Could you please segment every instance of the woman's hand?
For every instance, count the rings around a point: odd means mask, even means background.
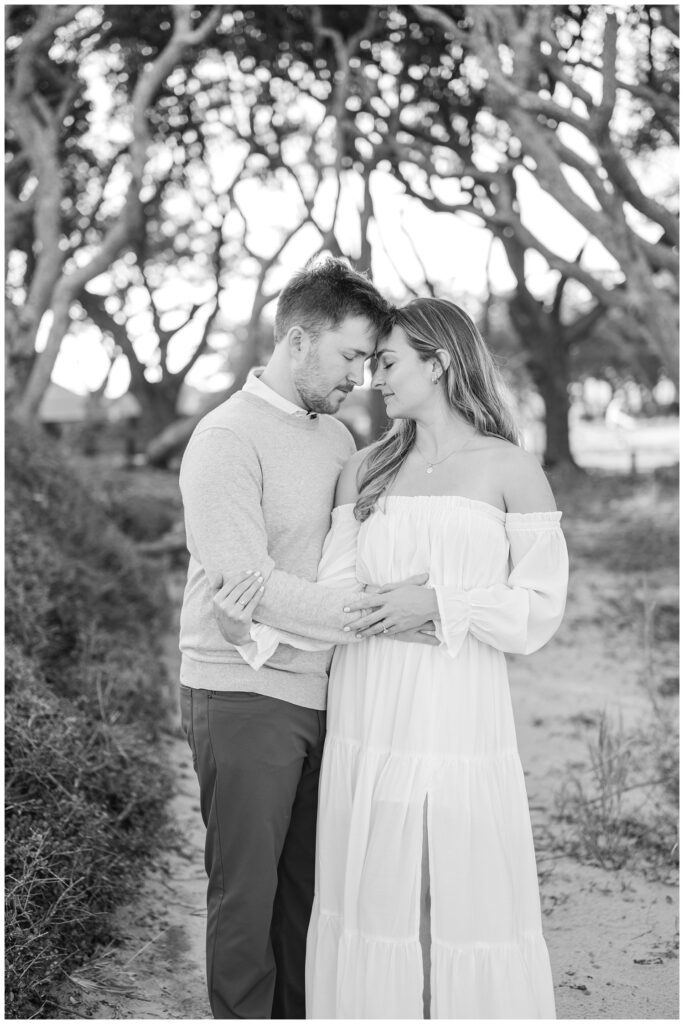
[[[391,636],[407,631],[425,627],[426,622],[440,618],[436,595],[434,589],[425,587],[430,574],[421,574],[395,584],[390,584],[377,588],[367,588],[367,593],[348,606],[348,610],[364,612],[360,618],[344,629],[348,631],[353,630],[357,638],[362,639],[369,636],[380,634]]]
[[[253,613],[264,591],[263,576],[258,572],[249,572],[236,573],[222,581],[212,600],[214,614],[221,633],[228,642],[236,646],[246,644],[251,640],[250,631]]]
[[[392,635],[392,640],[408,643],[416,643],[434,646],[439,646],[440,642],[437,638],[435,632],[435,623],[431,621],[418,628],[411,629]]]

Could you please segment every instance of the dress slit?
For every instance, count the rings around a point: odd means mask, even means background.
[[[430,1019],[431,1001],[431,900],[428,825],[428,796],[426,796],[423,807],[422,835],[421,878],[419,915],[419,938],[422,952],[423,974],[423,1019]]]
[[[355,581],[397,581],[429,569],[431,586],[441,587],[443,639],[437,647],[378,638],[337,647],[330,672],[325,753],[321,767],[316,866],[316,894],[307,943],[307,1016],[311,1019],[549,1020],[555,1017],[552,976],[543,934],[535,856],[523,770],[519,759],[503,647],[521,648],[528,632],[548,628],[531,616],[534,596],[561,592],[566,563],[558,513],[506,514],[485,504],[444,496],[387,498],[387,510],[357,524],[350,504],[336,514],[337,535],[328,547],[328,564],[352,565]],[[534,614],[550,616],[550,602],[543,601]]]

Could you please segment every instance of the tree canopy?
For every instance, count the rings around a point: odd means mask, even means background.
[[[151,407],[161,394],[159,426],[170,415],[184,377],[209,349],[221,317],[218,300],[238,271],[249,283],[253,300],[232,361],[237,378],[253,363],[262,314],[282,284],[282,270],[293,252],[324,250],[353,256],[356,264],[372,273],[383,245],[376,206],[378,182],[391,180],[422,209],[482,223],[504,255],[516,287],[509,297],[510,317],[550,416],[556,413],[555,457],[567,459],[568,374],[576,347],[594,344],[601,324],[625,340],[625,352],[644,352],[673,377],[677,371],[678,231],[676,160],[678,141],[678,9],[664,5],[470,5],[359,6],[25,5],[6,8],[8,383],[16,416],[33,417],[72,319],[87,316],[128,356],[133,390]],[[288,198],[279,224],[257,232],[248,198],[258,190],[278,190]],[[534,209],[562,210],[573,232],[553,234]],[[180,359],[176,342],[192,323],[196,340]],[[154,355],[143,360],[136,337],[154,337]],[[356,243],[349,252],[349,216],[354,210]],[[428,293],[438,287],[425,272],[421,288]],[[397,271],[405,292],[413,286]]]

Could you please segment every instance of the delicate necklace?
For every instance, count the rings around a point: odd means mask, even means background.
[[[426,464],[426,470],[427,474],[432,474],[434,468],[455,454],[462,451],[478,436],[476,432],[464,443],[457,448],[449,452],[444,456],[441,459],[429,461],[421,450],[416,441],[414,441],[414,447],[418,452]]]

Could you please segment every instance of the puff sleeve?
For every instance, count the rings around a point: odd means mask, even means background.
[[[561,512],[507,513],[505,527],[509,545],[509,574],[507,582],[469,590],[460,590],[447,586],[435,586],[440,615],[435,634],[451,656],[456,657],[468,633],[480,641],[507,653],[529,654],[543,647],[558,629],[564,613],[568,579],[568,557],[566,543],[560,526]]]

